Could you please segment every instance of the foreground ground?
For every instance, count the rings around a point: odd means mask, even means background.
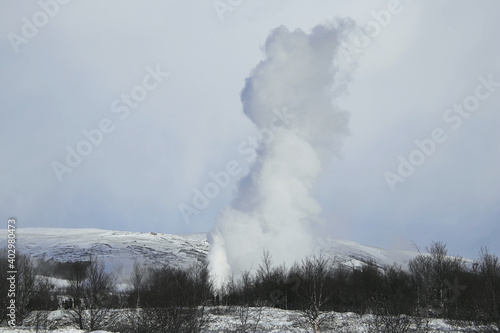
[[[295,332],[313,332],[300,312],[263,307],[259,308],[231,307],[210,307],[205,309],[205,328],[203,332],[210,333],[219,332],[223,333],[230,332]],[[377,328],[382,322],[379,317],[368,315],[361,316],[353,313],[324,313],[325,318],[321,332],[365,333],[378,332],[387,332],[382,328]],[[469,323],[461,322],[450,322],[439,319],[418,321],[421,330],[416,330],[416,321],[412,320],[411,330],[397,330],[391,332],[427,332],[431,333],[444,332],[499,332],[493,328],[475,327]],[[13,330],[6,327],[0,327],[0,333],[33,333],[38,332],[63,333],[85,333],[87,332],[69,327],[52,330],[43,330],[27,327]],[[52,311],[49,316],[50,321],[60,320],[64,314],[62,311]],[[118,331],[92,331],[96,333],[119,332]],[[123,310],[123,314],[125,319],[127,310]],[[391,324],[397,324],[397,318]]]

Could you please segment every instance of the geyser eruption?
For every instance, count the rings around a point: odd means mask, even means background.
[[[258,127],[262,136],[256,159],[248,175],[240,182],[237,196],[233,203],[220,213],[210,238],[211,246],[209,257],[211,273],[219,287],[232,274],[239,275],[242,271],[258,267],[263,250],[269,250],[275,263],[289,265],[312,252],[314,244],[312,228],[318,221],[321,208],[311,194],[312,187],[322,168],[322,163],[338,145],[341,138],[347,134],[348,114],[337,109],[331,101],[341,88],[335,86],[337,72],[333,65],[346,29],[342,25],[335,27],[316,26],[309,35],[300,30],[290,32],[284,25],[272,31],[265,44],[265,58],[251,73],[241,94],[244,112]],[[280,122],[275,115],[280,112]]]

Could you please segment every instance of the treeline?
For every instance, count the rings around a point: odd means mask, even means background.
[[[225,286],[221,302],[226,305],[243,305],[258,306],[264,303],[284,309],[302,311],[309,320],[313,328],[318,325],[327,311],[351,312],[399,318],[403,315],[419,318],[439,318],[472,322],[478,325],[493,325],[500,331],[500,265],[498,257],[482,248],[477,261],[470,263],[459,257],[448,256],[445,244],[438,242],[432,244],[425,254],[420,254],[410,261],[408,267],[404,268],[399,266],[381,267],[372,262],[360,267],[349,267],[324,256],[311,257],[289,268],[282,266],[273,266],[269,252],[264,252],[262,262],[255,273],[245,272],[240,279],[233,279]]]
[[[6,272],[15,270],[9,267],[7,256],[7,249],[0,249],[0,325],[11,318],[7,316],[10,311],[8,302],[12,298],[9,296],[15,294],[15,299],[16,315],[15,313],[16,324],[21,324],[33,310],[52,310],[57,309],[57,301],[54,292],[54,285],[50,283],[48,278],[44,277],[38,275],[38,271],[35,267],[30,257],[24,254],[17,253],[15,264],[16,278],[15,288],[11,288],[10,281],[6,279],[12,275]]]
[[[106,271],[104,262],[92,254],[84,261],[63,264],[50,261],[35,261],[23,254],[17,253],[16,261],[17,281],[15,289],[16,311],[16,326],[27,326],[39,329],[54,329],[69,326],[88,331],[105,330],[140,333],[153,332],[199,332],[204,324],[204,313],[203,306],[214,296],[206,263],[198,263],[186,270],[166,266],[162,268],[147,268],[136,263],[129,279],[131,287],[127,290],[118,290],[115,275]],[[7,278],[8,266],[6,250],[0,250],[0,293],[6,296],[10,287]],[[7,305],[8,297],[0,297],[0,325],[7,323],[9,319]],[[63,316],[54,320],[49,318],[50,311],[63,309]],[[63,278],[68,283],[60,287],[54,284],[52,277]]]
[[[476,262],[468,262],[461,258],[448,256],[444,243],[432,243],[424,254],[420,254],[410,261],[408,267],[381,267],[374,263],[352,268],[323,255],[309,257],[291,267],[273,265],[271,254],[264,251],[261,263],[255,272],[243,272],[239,278],[232,277],[219,291],[214,289],[207,264],[200,262],[186,270],[166,266],[162,268],[147,268],[136,263],[129,278],[130,286],[129,290],[118,290],[115,276],[107,272],[102,261],[91,254],[87,261],[68,264],[51,263],[52,276],[64,277],[68,282],[68,286],[56,288],[47,276],[49,265],[32,262],[26,255],[18,254],[17,260],[18,282],[16,298],[18,327],[23,324],[46,328],[54,328],[70,325],[83,330],[111,330],[123,332],[200,332],[205,323],[207,306],[224,306],[242,308],[266,306],[290,310],[298,310],[314,332],[319,331],[332,312],[353,312],[359,314],[373,314],[383,319],[372,332],[390,331],[382,327],[396,327],[395,331],[403,333],[410,323],[409,318],[441,318],[473,322],[478,325],[490,325],[500,330],[500,263],[498,257],[482,249]],[[6,295],[9,287],[6,281],[7,264],[5,252],[0,251],[0,293]],[[48,320],[49,310],[62,309],[64,316],[58,321]],[[7,297],[1,297],[0,321],[6,322]]]

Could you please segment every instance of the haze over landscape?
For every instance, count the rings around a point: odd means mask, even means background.
[[[47,22],[31,23],[44,8],[39,2],[3,2],[0,13],[1,51],[0,101],[1,105],[0,217],[4,221],[15,215],[20,227],[81,227],[176,234],[202,232],[220,232],[227,246],[238,247],[245,238],[256,248],[288,245],[279,258],[285,260],[316,246],[317,236],[351,240],[365,245],[409,250],[413,241],[423,247],[432,240],[446,241],[451,253],[476,259],[479,247],[486,246],[499,254],[500,144],[498,139],[500,63],[498,2],[360,1],[353,3],[314,0],[307,3],[283,0],[270,3],[262,1],[239,1],[225,7],[212,0],[195,5],[181,1],[158,2],[149,4],[91,1],[62,3],[49,11]],[[276,134],[266,147],[254,147],[255,139],[277,111],[297,117],[285,131]],[[228,228],[263,223],[262,230],[250,234],[245,226],[228,239]],[[355,24],[369,30],[361,35]],[[286,202],[284,192],[294,198]]]

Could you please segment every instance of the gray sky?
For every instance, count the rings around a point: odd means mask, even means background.
[[[237,149],[258,131],[243,113],[240,94],[253,68],[263,59],[262,46],[271,30],[281,25],[309,33],[314,26],[339,18],[351,18],[360,26],[373,28],[365,46],[355,36],[346,42],[346,49],[356,48],[360,54],[338,59],[343,72],[349,73],[346,92],[333,102],[350,113],[350,134],[323,170],[313,194],[322,207],[323,225],[315,227],[324,237],[343,238],[373,246],[409,249],[412,241],[424,247],[432,240],[447,242],[450,253],[475,258],[481,246],[489,246],[494,253],[500,254],[500,147],[498,127],[500,119],[500,23],[497,16],[500,3],[491,1],[354,1],[227,0],[179,1],[66,1],[0,1],[0,217],[6,222],[10,215],[18,218],[19,227],[88,227],[149,232],[186,233],[211,230],[218,212],[229,204],[234,196],[237,182],[248,168],[247,157]],[[196,188],[201,191],[212,181],[210,173],[219,173],[234,159],[242,169],[232,175],[230,183],[197,209],[193,203]],[[399,155],[418,164],[390,187],[386,179],[388,171],[398,178]],[[435,130],[438,141],[419,154],[416,140],[428,143]],[[179,211],[180,204],[197,210],[188,223]],[[88,156],[67,161],[68,148]],[[473,111],[454,109],[454,104],[464,104]],[[82,132],[93,133],[94,145]]]

